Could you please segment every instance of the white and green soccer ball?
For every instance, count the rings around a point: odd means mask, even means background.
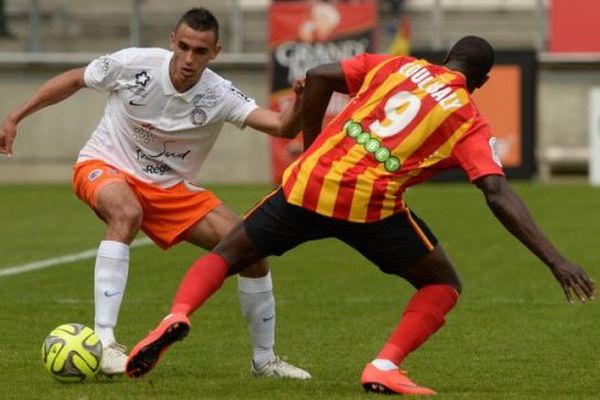
[[[82,324],[76,323],[70,323],[61,325],[51,331],[44,341],[42,348],[42,359],[45,369],[51,376],[60,381],[66,383],[70,383],[79,382],[93,378],[98,372],[100,368],[100,362],[102,355],[102,345],[99,338],[92,329]]]

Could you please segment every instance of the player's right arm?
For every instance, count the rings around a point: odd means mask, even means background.
[[[308,148],[320,133],[324,116],[331,97],[334,91],[352,96],[356,95],[361,87],[367,74],[380,63],[391,58],[391,55],[362,53],[352,58],[336,63],[324,64],[308,71],[306,77],[303,106],[303,126],[304,148]]]
[[[12,158],[12,147],[17,131],[17,126],[24,118],[41,109],[48,106],[59,102],[69,97],[85,86],[84,75],[85,68],[77,68],[65,72],[47,81],[22,105],[16,109],[4,120],[0,126],[0,154],[6,154]]]

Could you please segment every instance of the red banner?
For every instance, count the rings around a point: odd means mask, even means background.
[[[358,0],[350,3],[332,3],[313,1],[275,1],[271,4],[269,18],[270,34],[269,39],[271,82],[270,108],[277,111],[287,107],[294,97],[291,86],[295,78],[304,76],[307,70],[325,63],[335,62],[352,57],[357,54],[376,51],[377,0]],[[271,139],[273,181],[279,184],[283,170],[303,151],[301,137],[290,141],[276,138]],[[331,100],[325,118],[325,123],[340,111],[347,102],[347,97],[336,93]]]
[[[600,1],[596,0],[552,0],[550,10],[549,46],[551,52],[600,52],[600,5]]]

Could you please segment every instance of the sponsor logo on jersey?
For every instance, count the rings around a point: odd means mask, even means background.
[[[350,120],[348,120],[344,125],[344,130],[347,136],[355,140],[357,144],[362,145],[369,154],[370,152],[378,162],[383,164],[384,168],[389,172],[394,172],[401,168],[401,161],[396,157],[391,155],[391,151],[381,143],[381,141],[370,133],[364,130],[360,123]]]
[[[162,149],[153,154],[148,154],[139,148],[136,149],[136,156],[138,160],[147,159],[152,159],[167,158],[165,159],[174,158],[184,160],[191,151],[189,148],[184,151],[175,151],[170,149],[170,145],[177,142],[175,141],[164,141],[163,144]]]
[[[172,170],[171,167],[165,164],[161,163],[157,164],[151,165],[146,165],[143,169],[144,172],[150,175],[163,175],[168,172]]]
[[[149,144],[155,142],[157,139],[157,135],[155,132],[155,127],[150,123],[143,123],[133,127],[133,138],[138,142],[145,144]]]
[[[214,91],[209,89],[203,93],[195,95],[192,100],[193,107],[198,107],[211,108],[217,105],[219,101],[219,95]]]

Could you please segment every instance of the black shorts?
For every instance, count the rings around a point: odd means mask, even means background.
[[[385,273],[397,274],[407,267],[417,262],[429,253],[437,245],[437,240],[424,222],[408,209],[377,222],[369,223],[358,223],[330,218],[288,203],[284,196],[283,191],[280,189],[269,196],[256,208],[248,213],[244,219],[244,226],[248,236],[263,256],[280,255],[301,244],[309,241],[333,237],[347,243],[376,265]]]

